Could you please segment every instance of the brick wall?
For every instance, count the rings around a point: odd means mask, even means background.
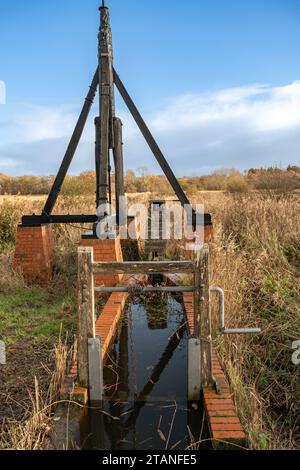
[[[214,229],[212,225],[208,226],[204,226],[204,232],[202,236],[202,239],[199,238],[199,242],[210,245],[213,241]],[[190,245],[190,249],[184,251],[185,256],[186,260],[192,260],[193,258],[193,248],[191,240],[187,240],[186,243],[187,246]]]
[[[52,276],[54,259],[54,247],[52,230],[50,226],[30,227],[18,226],[16,237],[16,245],[14,259],[14,269],[20,270],[27,279],[35,281],[44,284],[50,281]]]
[[[212,439],[213,445],[215,449],[229,448],[236,449],[240,447],[247,447],[247,439],[236,410],[231,391],[216,350],[213,350],[212,365],[212,369],[213,375],[217,382],[220,389],[220,393],[215,389],[204,389],[203,394],[204,405]],[[192,335],[194,331],[194,302],[192,293],[184,293],[184,301],[185,311],[188,323],[189,333]]]
[[[108,354],[118,331],[118,325],[125,307],[128,294],[126,293],[112,293],[96,320],[96,335],[101,337],[102,354],[103,362],[105,363]],[[73,401],[77,401],[80,403],[86,404],[88,400],[88,390],[85,388],[75,386],[78,372],[77,364],[75,363],[72,367],[69,374],[65,379],[61,391],[61,399],[70,399],[71,396]],[[140,275],[134,277],[134,278],[125,275],[122,280],[121,285],[126,285],[130,286],[145,282],[145,277]]]
[[[110,262],[123,261],[123,257],[121,245],[119,238],[113,239],[102,240],[98,239],[86,239],[82,239],[79,246],[86,247],[92,247],[94,252],[94,262]],[[104,285],[110,287],[115,286],[121,282],[123,275],[100,274],[102,275],[95,275],[95,286],[99,287]]]

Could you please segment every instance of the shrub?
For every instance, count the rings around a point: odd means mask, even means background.
[[[6,246],[15,242],[16,229],[20,219],[21,214],[20,207],[13,204],[7,202],[3,202],[3,204],[0,204],[0,249],[3,250]]]
[[[245,178],[241,173],[237,172],[232,172],[227,176],[227,180],[226,189],[230,192],[234,193],[235,192],[247,192],[249,189],[249,185]]]

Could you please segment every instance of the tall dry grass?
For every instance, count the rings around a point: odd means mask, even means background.
[[[223,288],[226,296],[226,322],[229,327],[261,327],[263,331],[258,337],[234,336],[218,338],[215,341],[225,365],[242,421],[248,432],[252,448],[294,448],[300,445],[299,431],[300,369],[291,363],[292,341],[300,339],[300,291],[299,287],[300,265],[300,194],[283,194],[250,191],[244,194],[221,192],[199,192],[193,195],[193,203],[203,203],[206,211],[213,213],[215,240],[211,247],[211,282]],[[20,206],[0,208],[0,226],[4,232],[3,240],[7,246],[13,247],[15,226],[21,213],[40,212],[42,201],[30,201],[24,206],[23,201]],[[80,237],[83,227],[57,226],[54,230],[62,265],[67,275],[73,264],[73,247]],[[56,212],[77,213],[92,212],[94,205],[93,197],[60,198]],[[145,202],[154,196],[149,193],[129,195],[129,202]],[[65,263],[65,253],[70,251],[69,264]],[[34,435],[35,422],[27,425],[32,427],[29,434]],[[21,279],[12,277],[12,283],[18,283]],[[168,247],[173,253],[175,247]]]
[[[226,297],[226,322],[229,327],[261,327],[263,332],[258,337],[233,336],[220,339],[217,343],[229,376],[243,423],[248,431],[251,443],[254,448],[294,448],[299,446],[299,416],[298,409],[299,397],[300,369],[292,364],[292,341],[300,339],[300,238],[299,197],[293,195],[282,197],[256,193],[237,197],[224,195],[218,200],[209,200],[208,205],[216,219],[215,242],[212,248],[212,282],[219,285],[224,289]]]
[[[34,394],[30,393],[32,408],[30,413],[30,417],[23,422],[9,420],[4,427],[4,430],[0,440],[0,448],[16,450],[43,450],[45,446],[45,442],[52,428],[53,423],[52,418],[55,407],[58,403],[60,390],[64,379],[67,366],[68,359],[72,353],[65,342],[60,339],[53,351],[55,365],[46,395],[40,390],[38,381],[35,377],[35,381]]]
[[[224,289],[226,298],[226,323],[228,327],[260,327],[263,333],[257,337],[241,336],[233,336],[216,338],[215,343],[223,360],[243,424],[248,432],[251,447],[258,449],[266,449],[299,448],[300,442],[299,426],[300,368],[292,364],[292,342],[300,339],[300,198],[298,193],[279,194],[277,193],[252,191],[244,194],[223,192],[200,192],[190,195],[193,203],[203,204],[206,212],[212,212],[214,224],[214,242],[211,247],[211,283],[218,285]],[[171,244],[169,248],[173,254],[174,248]],[[216,306],[213,310],[216,315]]]

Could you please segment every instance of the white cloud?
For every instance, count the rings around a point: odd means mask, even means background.
[[[289,128],[300,124],[300,80],[290,85],[278,88],[273,88],[261,85],[246,87],[227,89],[214,93],[209,94],[187,95],[178,97],[171,101],[166,109],[159,113],[154,120],[154,124],[158,130],[165,129],[186,127],[200,127],[217,125],[223,123],[237,122],[235,124],[246,126],[250,132],[263,132]]]
[[[27,104],[23,107],[22,111],[16,114],[16,120],[18,132],[18,140],[23,140],[26,142],[32,142],[41,141],[49,139],[57,139],[65,136],[71,133],[76,121],[76,113],[69,107],[60,107],[56,108],[52,107],[45,107]]]
[[[281,162],[283,165],[300,162],[300,81],[296,81],[288,85],[276,87],[258,84],[198,94],[188,94],[176,97],[170,100],[152,116],[145,118],[166,155],[167,159],[177,175],[202,173],[221,167],[235,167],[243,169],[253,166],[263,166]],[[6,121],[0,124],[0,172],[35,173],[42,174],[55,173],[60,163],[66,146],[80,111],[73,106],[51,107],[24,105],[16,112],[11,112]],[[147,166],[152,170],[159,170],[128,113],[121,110],[120,115],[124,124],[124,150],[127,166],[133,168]],[[93,152],[94,132],[93,121],[91,116],[72,169],[74,173],[93,167]],[[1,108],[1,115],[6,110],[7,106]]]

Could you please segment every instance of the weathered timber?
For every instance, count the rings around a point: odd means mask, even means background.
[[[201,271],[200,250],[195,250],[193,254],[194,268],[194,333],[195,337],[200,338],[200,328],[201,302],[202,288]]]
[[[116,71],[113,68],[113,75],[115,84],[123,99],[134,119],[141,132],[162,169],[174,191],[182,205],[191,205],[187,197],[164,156],[153,136],[142,117],[133,101],[127,91]]]
[[[63,183],[77,148],[83,132],[88,116],[94,100],[98,85],[99,81],[99,69],[97,68],[91,84],[90,88],[80,115],[73,133],[62,163],[56,178],[52,187],[45,205],[43,210],[43,214],[51,214],[56,202]]]
[[[32,227],[50,224],[64,224],[62,223],[72,224],[96,223],[98,219],[96,215],[48,215],[42,214],[44,215],[40,215],[22,216],[22,226],[28,227]]]
[[[124,180],[124,170],[123,153],[122,130],[122,122],[119,118],[115,118],[113,123],[114,127],[114,147],[113,151],[115,168],[115,183],[116,201],[116,205],[117,223],[119,224],[121,219],[122,224],[128,222],[123,218],[125,217],[120,217],[121,213],[122,207],[120,207],[121,198],[125,197]]]
[[[126,221],[124,216],[126,203],[122,196],[124,192],[124,177],[121,121],[115,118],[115,96],[114,85],[116,85],[145,139],[166,176],[182,205],[189,206],[192,210],[187,211],[189,225],[196,227],[197,215],[191,206],[185,193],[158,145],[119,77],[113,67],[113,49],[109,10],[103,1],[100,10],[100,26],[98,40],[98,67],[84,105],[63,160],[41,215],[35,215],[25,216],[22,220],[23,226],[39,226],[44,224],[67,223],[94,223],[94,236],[96,232],[96,223],[106,215],[110,215],[111,187],[110,152],[114,152],[116,179],[116,206],[117,223],[121,226],[126,226]],[[99,117],[95,120],[96,132],[95,161],[96,177],[96,206],[95,217],[86,215],[80,216],[52,216],[53,209],[59,195],[64,180],[73,158],[83,131],[98,85],[99,87]],[[211,214],[204,214],[204,226],[212,225]],[[101,211],[97,210],[101,204]],[[125,202],[120,203],[120,198]]]
[[[79,247],[78,252],[78,372],[80,385],[87,387],[89,378],[88,367],[88,338],[95,338],[95,313],[94,290],[94,280],[92,267],[93,265],[93,249],[89,247]]]
[[[100,119],[100,133],[101,137],[100,142],[100,163],[99,178],[100,182],[99,186],[99,205],[106,205],[109,201],[109,149],[113,147],[113,139],[112,120],[114,111],[113,84],[112,59],[112,51],[111,36],[108,7],[100,7],[100,14],[99,47],[99,97]]]
[[[210,298],[209,275],[209,250],[207,245],[195,250],[194,257],[195,270],[194,275],[194,333],[195,337],[200,339],[201,347],[201,355],[200,359],[201,371],[201,387],[203,388],[211,386],[212,382],[212,347],[211,324]]]
[[[109,111],[109,96],[102,95],[101,108],[102,115],[101,122],[100,131],[101,135],[100,148],[100,172],[99,179],[100,183],[99,192],[99,205],[104,205],[108,203],[109,184],[108,173],[108,166],[109,150],[108,146],[109,138],[109,119],[108,115]]]
[[[109,262],[97,263],[93,264],[93,270],[94,274],[140,274],[181,273],[192,273],[194,270],[194,266],[192,262],[188,261],[175,261],[171,262],[165,261],[163,262]]]
[[[95,121],[95,159],[96,181],[96,207],[98,208],[100,204],[100,165],[101,143],[101,125],[100,118],[96,116]]]

